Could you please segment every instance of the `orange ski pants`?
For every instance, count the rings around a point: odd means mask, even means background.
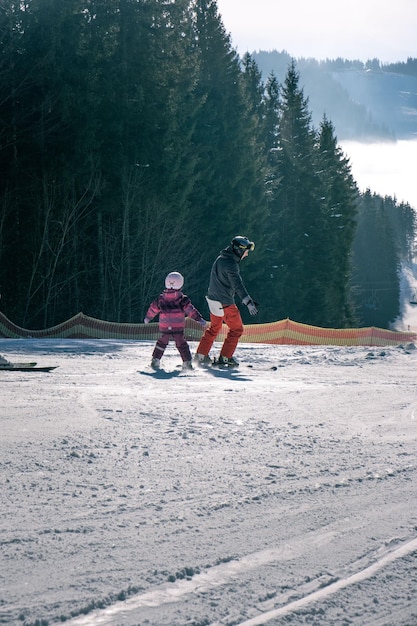
[[[210,313],[210,319],[211,323],[204,333],[197,348],[197,352],[201,354],[208,355],[217,335],[221,332],[223,320],[229,329],[221,350],[220,355],[228,358],[232,357],[238,343],[239,339],[243,333],[243,325],[240,313],[238,308],[235,304],[224,307],[224,316],[216,316]]]

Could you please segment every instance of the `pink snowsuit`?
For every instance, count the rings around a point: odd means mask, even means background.
[[[162,334],[157,341],[151,358],[161,359],[168,344],[172,337],[182,358],[183,362],[192,360],[189,346],[184,336],[185,320],[186,316],[190,317],[200,323],[204,324],[204,320],[200,313],[193,305],[189,297],[179,290],[170,289],[166,289],[150,304],[145,319],[150,320],[159,314],[159,328]]]

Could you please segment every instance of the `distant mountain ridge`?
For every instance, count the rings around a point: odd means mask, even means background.
[[[384,66],[376,59],[365,64],[358,61],[337,60],[320,62],[314,59],[296,59],[297,68],[300,73],[300,83],[303,87],[305,96],[309,98],[309,103],[313,124],[317,129],[324,115],[333,122],[338,140],[359,140],[363,141],[407,139],[417,138],[417,59],[408,59],[407,64],[399,64]],[[286,52],[268,51],[259,51],[251,53],[265,79],[273,72],[281,83],[284,79],[292,57]]]

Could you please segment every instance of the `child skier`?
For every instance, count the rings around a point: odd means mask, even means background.
[[[206,322],[198,311],[191,302],[190,298],[181,291],[184,283],[184,278],[180,273],[175,271],[168,274],[165,280],[165,289],[150,305],[144,319],[144,324],[148,323],[159,313],[159,328],[162,334],[157,341],[152,356],[151,367],[157,371],[160,367],[160,361],[171,338],[174,339],[177,348],[182,358],[183,364],[183,369],[192,369],[191,355],[189,346],[184,336],[185,322],[185,316],[190,317],[205,327]]]

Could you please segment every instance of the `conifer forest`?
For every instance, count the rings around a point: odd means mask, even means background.
[[[238,234],[247,235],[257,246],[240,268],[250,295],[261,304],[257,322],[269,322],[289,317],[297,322],[330,327],[369,325],[386,326],[399,314],[399,264],[412,253],[416,222],[411,206],[371,193],[359,194],[349,163],[340,148],[332,121],[324,116],[317,128],[313,126],[307,93],[303,90],[295,61],[290,62],[282,84],[272,72],[264,81],[251,54],[240,58],[231,43],[214,0],[3,0],[0,9],[0,309],[14,322],[26,328],[48,328],[80,312],[105,320],[140,323],[151,300],[163,289],[165,274],[176,269],[185,276],[184,290],[206,318],[208,314],[204,299],[213,258]],[[357,285],[385,282],[383,306],[372,312],[371,294]],[[244,324],[254,322],[243,309]]]

